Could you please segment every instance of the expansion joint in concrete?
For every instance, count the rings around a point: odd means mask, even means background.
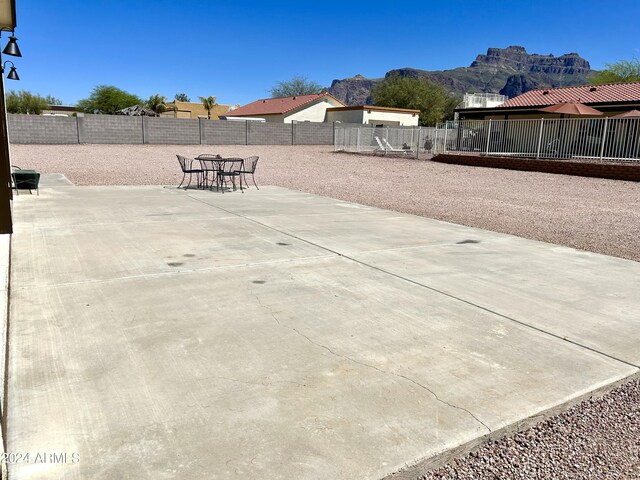
[[[210,204],[194,197],[189,197],[195,200],[230,214],[238,216],[263,227],[311,245],[363,266],[394,277],[401,280],[426,289],[487,312],[541,333],[611,359],[635,368],[640,369],[640,365],[625,360],[579,342],[538,327],[524,321],[509,316],[448,292],[425,284],[360,260],[298,236],[271,226],[259,221],[218,206]]]

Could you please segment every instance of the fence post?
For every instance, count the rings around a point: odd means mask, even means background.
[[[247,120],[245,122],[245,144],[248,145],[249,145],[249,135],[250,137],[249,126],[250,122],[251,121]]]
[[[540,118],[540,129],[538,141],[536,158],[539,159],[540,157],[541,146],[543,134],[544,120],[544,118]]]
[[[605,116],[604,124],[603,133],[600,151],[600,161],[602,161],[605,146],[608,127],[608,122],[609,118]]]
[[[334,152],[337,151],[337,142],[336,133],[335,122],[333,122],[333,140]]]
[[[489,119],[488,130],[487,137],[487,141],[485,154],[488,155],[489,151],[490,137],[491,133],[492,121],[493,120]]]
[[[445,129],[444,140],[444,146],[443,151],[446,155],[447,151],[447,144],[448,126],[446,122],[444,125]]]
[[[421,142],[422,134],[421,126],[419,126],[418,131],[418,135],[416,147],[416,159],[420,160],[419,159],[419,154]],[[413,137],[413,132],[412,135]]]
[[[359,152],[360,152],[360,127],[358,127],[357,130],[356,147],[356,151]]]

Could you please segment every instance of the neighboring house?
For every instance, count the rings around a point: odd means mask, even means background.
[[[208,114],[202,103],[196,102],[187,102],[175,101],[167,103],[165,112],[160,114],[161,117],[194,119],[203,118],[207,118]],[[229,105],[216,105],[211,111],[211,119],[216,120],[221,116],[230,111],[232,107]]]
[[[507,96],[493,93],[465,93],[463,100],[457,107],[458,109],[481,108],[492,108],[497,107],[509,100]]]
[[[558,118],[559,114],[551,114],[539,111],[542,108],[564,102],[579,102],[601,111],[605,116],[609,116],[640,108],[640,81],[631,83],[617,83],[598,85],[588,85],[532,90],[513,98],[494,108],[477,108],[465,109],[459,108],[455,110],[461,120],[488,119],[518,119],[545,118]]]
[[[384,107],[370,106],[350,106],[327,108],[326,119],[327,122],[336,122],[366,124],[377,126],[418,126],[420,110],[416,110]]]
[[[71,116],[77,112],[76,106],[64,105],[50,105],[42,111],[42,115],[57,116]]]
[[[306,121],[313,122],[325,122],[326,112],[329,108],[346,106],[341,101],[329,94],[323,94],[315,94],[276,98],[261,99],[246,105],[240,107],[230,112],[226,113],[227,118],[238,118],[242,117],[263,118],[268,122],[278,122],[283,123],[302,122]]]

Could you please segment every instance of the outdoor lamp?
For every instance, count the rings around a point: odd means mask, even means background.
[[[4,72],[5,67],[7,63],[10,63],[11,65],[9,74],[7,76],[8,79],[15,80],[20,80],[18,73],[17,73],[15,65],[10,61],[5,61],[2,66],[2,67],[1,71]]]
[[[17,38],[13,35],[9,36],[9,41],[6,46],[2,53],[13,56],[20,57],[22,56],[19,48],[17,44]]]

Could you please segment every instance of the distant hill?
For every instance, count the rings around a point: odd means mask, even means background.
[[[384,77],[395,75],[414,77],[423,77],[442,85],[454,94],[459,95],[469,92],[498,92],[511,98],[527,91],[538,88],[567,86],[585,84],[593,73],[588,62],[576,53],[569,53],[556,57],[552,55],[528,54],[523,46],[511,46],[507,48],[488,48],[486,55],[479,54],[470,66],[440,71],[431,71],[409,68],[390,70]],[[372,104],[371,89],[384,78],[370,79],[357,74],[355,77],[334,81],[327,91],[348,105]]]

